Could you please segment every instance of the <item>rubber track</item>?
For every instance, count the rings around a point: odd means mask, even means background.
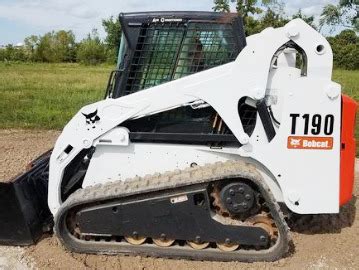
[[[196,260],[237,261],[253,262],[256,261],[274,261],[279,259],[287,253],[290,239],[289,230],[279,206],[275,201],[273,196],[259,173],[253,165],[239,161],[227,161],[175,171],[162,174],[147,175],[144,177],[137,177],[123,181],[100,184],[82,189],[78,190],[69,197],[61,206],[55,217],[55,233],[60,240],[69,250],[82,253],[105,254],[119,254],[174,258],[182,258]],[[271,212],[273,218],[278,229],[279,236],[275,244],[270,248],[263,250],[238,250],[231,252],[225,252],[212,248],[201,250],[195,250],[189,247],[176,245],[167,248],[159,247],[153,244],[144,244],[139,246],[135,246],[124,242],[89,241],[81,240],[73,236],[69,231],[66,224],[67,213],[74,209],[80,210],[91,204],[141,194],[163,190],[172,190],[178,187],[233,178],[243,178],[248,179],[257,184]]]

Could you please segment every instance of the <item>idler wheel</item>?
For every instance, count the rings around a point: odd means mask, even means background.
[[[229,213],[234,216],[241,216],[247,214],[255,205],[256,199],[254,190],[248,185],[242,182],[235,183],[231,183],[225,186],[221,189],[220,194],[221,201],[224,206]]]

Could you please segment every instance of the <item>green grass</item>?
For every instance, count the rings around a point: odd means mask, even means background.
[[[61,129],[82,106],[93,102],[103,98],[110,71],[114,68],[110,66],[85,66],[77,64],[8,64],[0,63],[0,128],[30,128],[53,129]]]
[[[85,66],[77,64],[8,64],[0,63],[0,128],[30,128],[53,129],[61,129],[82,106],[93,102],[103,98],[106,85],[112,66]],[[341,84],[344,92],[358,101],[359,101],[359,71],[334,70],[333,80]],[[356,125],[356,136],[359,143],[359,116]]]
[[[358,102],[359,100],[359,70],[354,71],[342,70],[334,70],[333,75],[333,81],[338,82],[342,87],[343,92],[348,95],[352,97]]]

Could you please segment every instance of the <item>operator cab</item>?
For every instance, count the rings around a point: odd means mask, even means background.
[[[107,93],[107,97],[116,98],[126,95],[167,82],[181,78],[185,76],[234,61],[246,44],[243,28],[242,20],[238,15],[234,14],[211,12],[145,12],[143,13],[134,13],[120,14],[120,21],[122,29],[122,37],[118,56],[117,69],[112,74]]]
[[[118,98],[124,96],[218,66],[234,61],[246,44],[242,19],[236,14],[209,12],[146,12],[121,14],[119,18],[122,29],[122,37],[118,56],[117,69],[111,73],[106,96],[108,98]],[[193,144],[238,145],[238,141],[215,110],[209,105],[196,110],[190,106],[184,106],[142,118],[127,121],[121,125],[127,127],[130,131],[130,137],[132,142],[163,142]],[[245,132],[251,136],[256,123],[257,113],[256,108],[248,105],[243,98],[238,105],[238,110]]]

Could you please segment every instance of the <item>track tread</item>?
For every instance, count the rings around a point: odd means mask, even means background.
[[[62,204],[55,217],[55,233],[64,245],[71,250],[77,252],[104,254],[115,254],[119,253],[126,254],[144,255],[157,257],[178,258],[183,258],[199,260],[213,260],[230,261],[235,260],[251,262],[256,261],[273,261],[279,259],[287,253],[290,239],[289,229],[284,219],[284,216],[269,189],[262,180],[262,177],[253,165],[242,161],[225,161],[212,164],[168,172],[162,174],[146,175],[143,177],[135,177],[124,181],[110,182],[102,185],[100,184],[82,189],[77,190]],[[267,196],[266,201],[270,202],[271,213],[281,234],[279,245],[278,244],[266,250],[257,251],[241,250],[234,252],[224,252],[201,250],[197,251],[192,249],[182,251],[173,247],[167,248],[158,248],[150,246],[142,247],[137,247],[126,245],[116,248],[107,243],[106,244],[95,242],[88,243],[71,236],[66,226],[65,222],[68,211],[76,207],[94,202],[115,199],[149,192],[175,188],[183,186],[215,181],[230,178],[244,178],[254,181],[262,190],[260,191]]]

